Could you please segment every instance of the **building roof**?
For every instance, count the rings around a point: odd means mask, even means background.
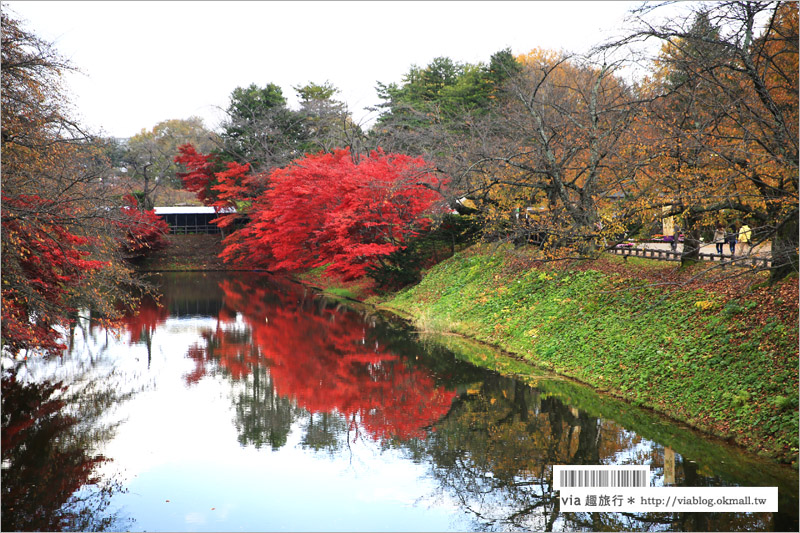
[[[222,214],[229,213],[234,213],[235,209],[231,208],[223,209],[216,211],[214,207],[202,206],[163,206],[161,207],[154,207],[155,215],[180,214],[213,214],[218,213]]]

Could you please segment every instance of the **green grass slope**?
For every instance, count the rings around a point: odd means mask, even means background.
[[[797,306],[775,295],[797,297],[797,280],[787,280],[782,287],[762,288],[747,297],[734,299],[708,288],[671,287],[651,284],[649,280],[589,268],[556,270],[510,267],[510,255],[473,252],[461,253],[431,269],[420,284],[395,295],[380,307],[411,317],[419,329],[437,332],[452,332],[492,344],[538,366],[569,376],[640,406],[648,407],[699,429],[730,440],[746,448],[784,462],[795,462],[798,454],[798,359]],[[762,299],[768,298],[772,315],[756,312]]]

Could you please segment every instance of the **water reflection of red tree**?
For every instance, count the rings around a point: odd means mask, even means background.
[[[356,313],[336,310],[295,292],[277,292],[272,288],[253,286],[241,281],[225,281],[220,284],[226,299],[216,330],[204,332],[205,346],[193,346],[188,354],[199,366],[186,377],[187,382],[198,382],[211,360],[235,379],[245,377],[255,366],[268,364],[278,394],[295,400],[297,404],[312,413],[335,411],[360,424],[374,438],[406,438],[422,436],[424,431],[448,412],[455,393],[437,388],[431,376],[422,370],[408,366],[404,360],[386,351],[370,334],[370,326]],[[234,321],[235,312],[241,313],[242,322]]]
[[[125,316],[121,320],[121,324],[124,329],[130,333],[130,343],[137,343],[150,338],[157,327],[166,322],[168,315],[168,309],[151,298],[144,298],[136,312]]]
[[[92,455],[70,434],[79,424],[79,420],[62,412],[66,403],[57,396],[65,389],[58,384],[21,384],[12,376],[4,375],[2,381],[2,457],[4,464],[2,479],[2,530],[26,531],[33,530],[58,531],[66,529],[77,520],[76,514],[63,507],[74,493],[83,486],[98,483],[99,479],[94,473],[96,467],[107,460],[102,455]]]

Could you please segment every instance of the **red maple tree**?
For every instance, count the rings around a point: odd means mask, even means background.
[[[326,265],[326,273],[352,279],[365,275],[366,267],[406,245],[408,239],[428,227],[430,223],[428,216],[436,207],[443,181],[432,175],[423,159],[398,154],[375,151],[357,161],[346,148],[332,152],[307,155],[284,168],[274,170],[268,177],[270,187],[252,201],[249,225],[226,239],[222,256],[225,261],[277,271],[296,271]]]
[[[127,237],[141,237],[149,214],[135,220],[118,208],[117,192],[102,179],[111,175],[112,167],[102,143],[86,134],[71,114],[70,105],[61,80],[72,68],[50,43],[30,32],[3,9],[1,15],[2,54],[0,84],[2,175],[0,254],[2,317],[0,332],[2,353],[12,357],[56,353],[64,347],[60,336],[76,318],[79,310],[86,310],[106,323],[120,316],[116,304],[124,308],[132,308],[137,298],[126,288],[138,285],[119,245],[128,245]]]
[[[192,144],[185,144],[178,148],[180,155],[175,157],[174,161],[184,166],[188,172],[181,173],[177,173],[177,177],[181,178],[184,189],[196,194],[197,198],[205,205],[210,205],[214,201],[211,187],[214,181],[214,173],[220,170],[218,158],[213,154],[200,154]]]
[[[192,144],[185,144],[178,148],[180,155],[175,158],[175,162],[183,165],[188,171],[176,175],[181,179],[184,189],[196,193],[197,197],[204,205],[213,207],[220,216],[212,221],[224,229],[231,226],[238,216],[235,211],[241,208],[244,203],[249,202],[254,194],[253,182],[262,179],[263,175],[249,175],[250,169],[249,163],[244,165],[234,162],[223,162],[217,154],[200,154]]]
[[[45,351],[55,351],[65,348],[59,333],[53,326],[61,322],[64,315],[75,312],[70,296],[70,290],[91,274],[107,265],[105,262],[86,259],[91,253],[84,248],[91,242],[89,238],[77,235],[64,225],[54,202],[35,195],[21,195],[10,197],[4,195],[1,200],[5,209],[2,218],[4,242],[14,247],[14,254],[3,262],[2,333],[4,348],[13,353],[35,348]],[[26,281],[23,283],[10,283],[10,279]],[[26,216],[15,216],[16,212],[25,212]]]
[[[120,243],[126,258],[131,259],[142,258],[150,252],[166,247],[168,243],[165,236],[169,233],[169,226],[163,219],[157,216],[154,210],[140,210],[136,198],[128,194],[124,199],[128,205],[122,208],[122,219],[119,223],[125,234]]]

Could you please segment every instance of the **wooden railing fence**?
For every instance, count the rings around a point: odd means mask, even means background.
[[[699,259],[706,261],[713,261],[720,262],[722,267],[731,266],[741,266],[770,268],[772,264],[771,258],[758,256],[734,256],[725,254],[707,253],[700,252]],[[680,261],[681,257],[681,252],[653,249],[643,249],[635,248],[619,247],[608,250],[617,255],[621,255],[625,258],[630,256],[654,259],[665,261]]]

